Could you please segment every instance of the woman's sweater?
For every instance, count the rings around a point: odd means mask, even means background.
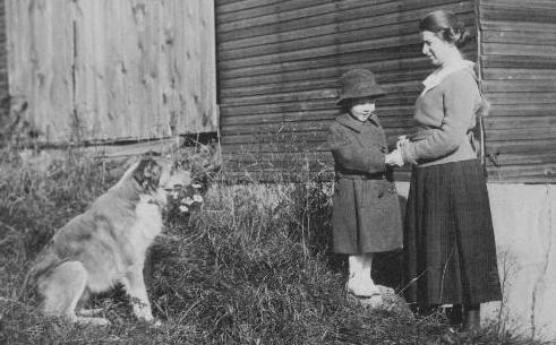
[[[416,134],[410,137],[410,142],[405,144],[402,148],[402,154],[405,161],[423,166],[453,162],[476,158],[477,155],[471,143],[470,130],[476,126],[476,114],[481,105],[481,97],[471,62],[467,61],[454,67],[437,72],[426,79],[424,83],[426,87],[416,101],[416,109],[414,117],[416,124]]]

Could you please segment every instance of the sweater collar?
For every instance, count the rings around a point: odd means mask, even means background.
[[[421,94],[425,93],[429,90],[439,85],[445,77],[454,72],[464,69],[469,69],[474,75],[473,69],[475,64],[471,61],[467,60],[462,60],[448,66],[442,67],[436,70],[429,75],[423,82],[424,88]]]
[[[368,122],[372,123],[376,126],[380,126],[380,123],[378,119],[378,116],[374,113],[369,117],[367,121],[363,122],[356,119],[348,113],[343,113],[336,118],[336,121],[345,126],[359,133]]]

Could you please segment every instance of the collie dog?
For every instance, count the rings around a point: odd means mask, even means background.
[[[86,211],[71,220],[56,232],[52,239],[40,253],[35,261],[29,274],[32,279],[35,290],[41,298],[40,309],[48,315],[65,317],[74,322],[102,325],[110,324],[106,318],[91,316],[99,311],[75,309],[92,294],[110,290],[116,283],[121,283],[130,297],[133,311],[137,318],[150,322],[154,321],[143,275],[143,269],[147,250],[155,238],[163,230],[162,209],[167,203],[167,196],[178,188],[191,184],[191,174],[174,166],[170,160],[157,157],[149,157],[140,160],[131,166],[117,183],[90,205]]]

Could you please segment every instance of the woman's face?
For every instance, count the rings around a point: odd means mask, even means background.
[[[453,44],[446,41],[437,36],[436,34],[430,31],[421,31],[421,39],[423,44],[422,53],[430,59],[433,65],[438,66],[444,65],[452,55],[452,50],[455,46]]]
[[[375,110],[375,99],[371,97],[363,97],[359,98],[351,99],[350,109],[350,113],[356,118],[361,121],[366,121],[371,115]]]

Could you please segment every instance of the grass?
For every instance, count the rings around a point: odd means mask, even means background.
[[[329,254],[328,247],[330,210],[329,185],[321,183],[228,185],[214,180],[206,194],[204,207],[188,215],[170,211],[166,216],[167,229],[152,248],[147,282],[155,316],[163,321],[162,326],[153,327],[135,320],[121,288],[94,298],[90,304],[104,309],[104,316],[113,321],[111,326],[104,328],[69,325],[63,320],[41,316],[34,308],[32,301],[21,288],[29,263],[58,227],[86,208],[88,204],[115,182],[119,176],[118,165],[83,157],[72,150],[38,170],[12,150],[4,150],[0,155],[0,344],[348,344],[506,344],[511,345],[542,344],[504,332],[494,324],[475,334],[451,334],[442,313],[421,317],[398,311],[373,311],[349,302],[343,290],[346,266],[344,258]],[[387,272],[378,270],[377,275],[395,281]],[[395,262],[395,255],[385,259]]]

